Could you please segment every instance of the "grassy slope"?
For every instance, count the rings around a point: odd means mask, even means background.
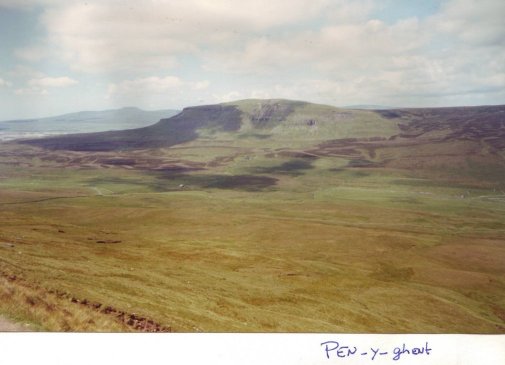
[[[332,127],[333,139],[353,137],[352,124],[332,126],[329,119],[335,109],[298,102],[293,109],[297,111],[275,125],[252,128],[257,101],[239,102],[239,109],[244,110],[241,137],[231,140],[230,132],[199,130],[200,138],[181,145],[150,151],[108,152],[52,152],[24,146],[4,145],[0,152],[0,242],[15,244],[0,246],[2,270],[22,275],[26,281],[48,290],[55,290],[152,318],[176,331],[320,331],[353,332],[446,332],[503,333],[505,324],[505,250],[502,245],[505,232],[503,161],[480,139],[442,141],[428,136],[421,144],[401,137],[389,144],[365,141],[324,144]],[[398,120],[363,111],[351,117],[369,126],[356,129],[357,138],[398,135]],[[319,129],[303,140],[302,124],[316,115]],[[48,320],[55,317],[43,313],[29,318],[44,328],[55,329]],[[123,158],[123,163],[104,163],[112,158]],[[453,130],[450,126],[436,135],[446,135]],[[282,141],[301,139],[293,146]],[[300,151],[318,155],[309,158]],[[374,166],[363,167],[364,159]],[[459,170],[447,170],[458,163]]]

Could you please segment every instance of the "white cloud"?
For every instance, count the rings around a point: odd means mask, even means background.
[[[194,91],[195,90],[203,90],[207,89],[210,85],[210,82],[206,80],[204,81],[200,81],[193,84]]]
[[[131,79],[109,84],[108,87],[106,98],[118,106],[131,105],[137,105],[142,107],[155,108],[165,108],[169,105],[182,106],[194,103],[197,97],[202,97],[211,83],[207,80],[197,81],[187,81],[175,76],[167,76],[163,77],[151,76],[149,77]]]
[[[57,77],[49,77],[37,71],[24,67],[19,67],[10,73],[20,78],[31,77],[28,81],[26,87],[18,88],[14,90],[14,94],[20,96],[42,96],[49,95],[48,88],[62,88],[75,85],[79,82],[67,76]]]
[[[0,0],[0,5],[44,6],[40,24],[46,28],[47,39],[15,51],[18,59],[31,62],[61,62],[68,69],[110,80],[106,100],[124,104],[165,106],[191,104],[198,100],[228,101],[232,98],[263,97],[282,97],[337,104],[379,103],[399,105],[437,105],[442,101],[471,100],[472,95],[483,100],[489,94],[494,101],[501,97],[505,88],[505,5],[504,0],[448,0],[441,2],[438,13],[428,17],[403,19],[394,23],[372,18],[378,2],[371,0],[244,0],[239,3],[229,0],[154,0],[142,2],[131,0],[76,1],[42,0],[20,1]],[[51,78],[41,74],[29,76],[20,69],[17,76],[6,74],[13,83],[30,81],[20,93],[41,92],[52,87],[75,84],[80,77],[68,74],[67,78]],[[190,75],[196,81],[188,81],[184,75]]]
[[[71,2],[67,5],[52,8],[45,11],[42,21],[48,31],[52,46],[60,48],[61,56],[73,69],[88,72],[103,72],[161,70],[170,69],[177,65],[179,56],[186,54],[194,55],[208,48],[232,48],[246,38],[285,26],[296,26],[300,23],[322,16],[322,11],[328,7],[336,8],[335,2],[328,0],[285,0],[281,1],[259,0],[241,0],[240,5],[229,0],[174,0],[139,2],[130,0],[119,3],[115,1],[107,1]]]
[[[454,36],[460,39],[461,41],[473,46],[478,45],[483,46],[490,45],[505,46],[505,24],[504,20],[505,10],[505,2],[500,0],[448,0],[442,6],[442,11],[431,19],[436,29]]]
[[[419,35],[420,27],[417,19],[410,19],[391,25],[387,25],[378,20],[369,20],[363,23],[335,25],[324,27],[317,31],[312,31],[271,39],[263,38],[250,40],[242,49],[233,50],[229,53],[209,53],[207,68],[211,69],[230,70],[237,72],[259,72],[276,73],[284,71],[293,72],[297,70],[304,72],[311,70],[323,72],[331,72],[360,74],[390,68],[393,58],[408,54],[420,49],[427,41],[425,36]]]
[[[341,24],[346,23],[355,23],[359,21],[366,21],[369,17],[370,13],[377,7],[377,3],[372,0],[356,0],[352,1],[338,0],[334,0],[333,3],[334,7],[325,9],[325,14],[331,23],[337,23]]]
[[[32,62],[39,61],[50,56],[51,51],[48,47],[36,46],[30,46],[28,47],[19,48],[14,51],[15,55],[22,60]]]
[[[62,77],[42,77],[34,79],[29,80],[28,84],[33,87],[47,88],[47,87],[51,88],[55,88],[66,87],[74,85],[78,83],[77,81],[68,77],[64,76]]]
[[[23,96],[41,96],[48,95],[48,90],[37,87],[30,87],[28,88],[20,88],[15,90],[14,92],[16,95]]]
[[[141,78],[132,80],[126,80],[119,83],[113,83],[109,85],[108,92],[109,96],[116,95],[143,94],[161,94],[176,90],[176,89],[181,87],[183,83],[178,77],[170,76],[162,78],[156,77]]]
[[[0,87],[9,87],[12,85],[9,81],[3,80],[5,79],[0,78]]]
[[[10,77],[18,79],[29,79],[45,77],[46,75],[43,73],[32,68],[33,67],[28,67],[23,65],[17,64],[15,67],[8,72],[7,73]]]
[[[245,99],[244,95],[241,92],[234,90],[223,94],[213,94],[213,101],[216,103],[221,103],[228,102],[240,99]]]
[[[422,22],[416,18],[403,19],[393,24],[388,24],[379,20],[355,18],[344,22],[326,25],[318,29],[273,37],[253,38],[244,43],[242,48],[222,52],[207,52],[205,66],[207,70],[218,72],[232,72],[238,75],[260,75],[277,86],[264,87],[265,92],[277,93],[281,96],[328,102],[339,105],[359,103],[380,103],[400,105],[438,105],[445,101],[454,103],[454,95],[468,95],[467,102],[473,94],[477,99],[486,94],[499,97],[505,87],[505,48],[496,46],[505,40],[504,23],[498,14],[504,14],[505,3],[487,0],[489,7],[470,14],[475,3],[469,0],[454,0],[442,8],[442,12]],[[473,28],[475,33],[464,31]]]
[[[109,83],[108,92],[109,97],[115,95],[147,94],[165,94],[170,92],[186,90],[202,91],[208,88],[210,84],[208,80],[192,82],[194,81],[184,81],[178,77],[174,76],[159,77],[155,76],[150,76],[152,77],[139,78],[131,80],[124,80],[118,83]]]

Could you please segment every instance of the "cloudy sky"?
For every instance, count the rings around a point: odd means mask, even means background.
[[[52,115],[82,110],[97,110],[136,105],[145,109],[176,108],[248,98],[284,98],[310,101],[339,106],[363,104],[375,104],[391,106],[432,106],[501,104],[505,101],[505,0],[382,0],[137,0],[0,0],[0,120]]]

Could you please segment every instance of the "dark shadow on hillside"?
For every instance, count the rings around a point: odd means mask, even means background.
[[[185,190],[216,189],[245,191],[252,192],[266,191],[275,186],[278,180],[274,178],[266,176],[244,175],[221,175],[213,174],[209,175],[205,174],[196,175],[169,172],[151,173],[153,179],[132,179],[115,177],[95,178],[87,181],[89,187],[99,186],[106,184],[130,185],[135,188],[144,188],[156,192],[167,192]]]
[[[194,175],[175,174],[171,175],[165,175],[164,179],[168,179],[168,181],[177,182],[178,186],[182,185],[186,188],[191,189],[209,189],[209,188],[247,191],[251,192],[264,191],[276,185],[278,180],[274,178],[266,176],[246,175],[219,175],[215,174],[209,175]]]
[[[238,138],[241,139],[252,138],[256,139],[263,140],[267,139],[271,137],[271,135],[267,134],[249,133],[245,134],[242,134],[238,135]]]
[[[383,117],[388,119],[392,119],[401,118],[401,114],[394,110],[375,110],[375,112]]]
[[[371,161],[364,159],[353,159],[348,162],[347,167],[352,168],[374,168],[383,167],[383,165],[384,164]]]
[[[310,161],[297,159],[293,159],[282,164],[281,165],[265,167],[256,167],[252,169],[252,172],[262,174],[283,174],[293,176],[299,176],[304,174],[306,170],[313,169],[313,167]]]

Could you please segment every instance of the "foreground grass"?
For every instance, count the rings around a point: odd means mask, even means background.
[[[67,298],[48,291],[40,287],[35,287],[21,280],[15,274],[11,274],[0,277],[0,312],[9,314],[11,320],[21,323],[26,323],[30,331],[85,331],[89,332],[112,331],[121,332],[130,331],[128,327],[110,317],[101,314],[86,307],[76,305]]]
[[[146,193],[55,200],[7,206],[2,210],[2,228],[0,239],[13,241],[15,248],[2,248],[2,263],[13,270],[20,269],[27,279],[45,288],[68,292],[78,297],[113,305],[128,311],[152,317],[177,331],[315,331],[362,332],[503,332],[502,296],[504,285],[503,211],[494,211],[478,204],[471,208],[434,200],[415,204],[380,201],[372,204],[363,194],[377,195],[375,191],[360,193],[360,199],[332,197],[332,201],[314,199],[291,201],[283,199],[282,193],[247,193],[212,190],[203,192]],[[80,324],[69,328],[80,329]]]

